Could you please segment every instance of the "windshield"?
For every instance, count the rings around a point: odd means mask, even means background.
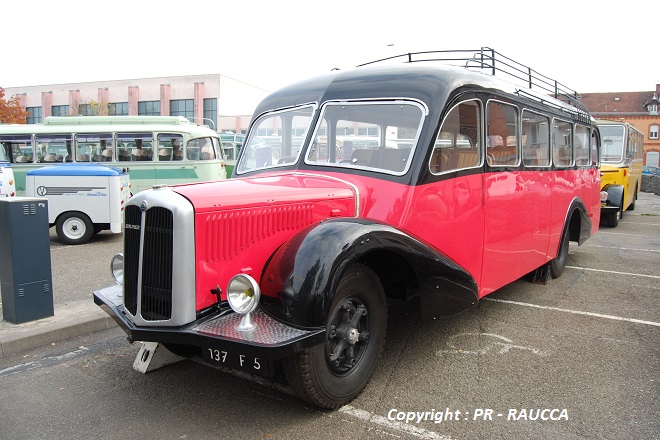
[[[289,165],[296,162],[302,149],[302,145],[310,127],[314,108],[311,104],[306,106],[265,114],[255,122],[242,149],[240,158],[236,168],[237,175],[260,169]]]
[[[599,125],[599,129],[602,137],[601,146],[601,158],[602,162],[610,162],[617,163],[623,161],[624,139],[624,127],[620,125]]]
[[[419,103],[408,101],[362,101],[329,103],[325,105],[305,160],[306,164],[365,169],[401,175],[406,172],[423,122],[424,112],[423,108]]]

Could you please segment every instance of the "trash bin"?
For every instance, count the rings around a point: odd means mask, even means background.
[[[16,324],[36,320],[54,315],[48,215],[48,200],[39,198],[16,197],[0,199],[0,275],[3,319]]]

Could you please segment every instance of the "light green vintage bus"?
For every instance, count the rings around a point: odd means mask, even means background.
[[[217,132],[209,128],[195,124],[180,116],[78,116],[56,117],[48,116],[42,124],[0,124],[0,144],[13,168],[17,195],[25,195],[26,172],[40,167],[67,162],[96,163],[128,169],[132,188],[131,192],[136,193],[157,184],[173,184],[224,179],[228,176]]]

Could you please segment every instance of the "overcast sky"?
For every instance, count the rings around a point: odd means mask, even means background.
[[[0,87],[11,87],[197,74],[223,74],[270,91],[292,82],[329,71],[333,68],[347,68],[363,62],[410,51],[492,48],[580,92],[613,92],[653,90],[660,81],[660,58],[658,51],[657,2],[630,0],[622,4],[600,1],[603,6],[595,7],[596,2],[573,0],[534,1],[460,0],[321,0],[189,1],[113,0],[108,2],[35,0],[4,2],[2,9],[2,37],[0,45]]]

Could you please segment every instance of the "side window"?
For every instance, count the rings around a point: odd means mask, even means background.
[[[117,151],[117,161],[153,161],[153,133],[116,133]]]
[[[431,155],[429,166],[432,173],[436,174],[463,168],[469,168],[481,165],[479,135],[481,131],[481,106],[479,100],[469,100],[461,103],[453,107],[448,113],[443,121]]]
[[[188,153],[187,154],[189,160],[211,160],[216,158],[215,150],[212,143],[211,138],[201,138],[197,139],[194,139],[188,142],[187,149]]]
[[[5,152],[7,159],[12,163],[27,163],[27,154],[32,151],[32,135],[5,135],[0,137],[0,142]]]
[[[36,153],[35,162],[53,163],[58,162],[72,162],[72,134],[63,134],[49,135],[45,134],[36,136]],[[33,162],[33,155],[31,149],[27,153],[27,162]]]
[[[179,134],[162,133],[157,136],[158,144],[158,157],[159,161],[179,161],[183,160],[183,136]]]
[[[103,162],[112,160],[112,133],[105,133],[103,134],[76,134],[75,160],[78,162]]]
[[[510,105],[494,101],[489,101],[487,110],[488,114],[486,145],[487,160],[489,165],[497,167],[502,166],[514,166],[518,164],[518,155],[517,151],[518,139],[518,112],[515,106]]]
[[[575,128],[574,144],[575,158],[575,164],[578,166],[588,166],[590,163],[589,157],[590,147],[590,137],[589,130],[587,127],[580,125],[576,125]]]
[[[539,114],[524,110],[522,114],[522,149],[524,166],[529,167],[546,167],[550,165],[550,121],[548,117]]]
[[[573,148],[572,129],[572,123],[556,119],[553,119],[552,145],[553,147],[553,161],[556,167],[570,167],[573,162],[573,156],[572,152]]]

